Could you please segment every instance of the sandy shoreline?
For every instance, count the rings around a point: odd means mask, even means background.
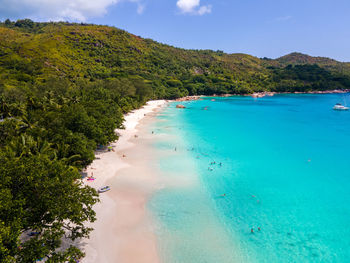
[[[222,94],[202,95],[188,96],[176,99],[175,101],[178,102],[183,102],[187,101],[200,100],[204,97],[227,97],[240,96],[244,96],[256,98],[261,98],[267,96],[272,96],[282,94],[337,94],[350,93],[350,89],[340,90],[335,89],[335,90],[314,91],[302,92],[273,92],[267,91],[261,92],[257,92],[246,94]]]
[[[142,154],[142,140],[137,141],[135,135],[140,136],[137,126],[144,117],[148,118],[151,113],[159,109],[167,103],[163,100],[157,101],[150,101],[145,106],[126,115],[124,125],[126,129],[117,131],[120,135],[119,140],[111,144],[114,151],[97,153],[96,159],[87,170],[88,176],[93,175],[96,179],[91,182],[85,180],[87,184],[97,189],[105,185],[111,185],[111,191],[100,195],[101,202],[94,206],[97,217],[97,221],[90,225],[95,229],[90,235],[90,239],[82,240],[81,244],[82,248],[86,255],[82,262],[86,263],[99,262],[110,263],[108,262],[133,263],[155,263],[159,262],[157,251],[156,238],[154,234],[152,220],[145,207],[150,194],[154,191],[156,177],[144,162],[147,162]]]

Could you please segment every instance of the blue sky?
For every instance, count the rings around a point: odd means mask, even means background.
[[[54,0],[0,0],[0,20],[7,18],[16,19],[26,17],[41,21],[56,20],[81,21],[115,26],[146,38],[151,38],[160,42],[183,48],[222,50],[229,53],[245,53],[260,57],[265,57],[275,58],[295,51],[309,54],[315,56],[326,56],[342,61],[350,61],[350,0],[344,0],[217,0]]]

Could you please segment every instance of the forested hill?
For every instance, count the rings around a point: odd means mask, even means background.
[[[95,190],[82,183],[81,171],[94,160],[94,150],[102,150],[112,141],[118,139],[114,129],[122,127],[123,114],[144,104],[147,100],[159,98],[171,99],[187,95],[203,94],[248,93],[256,91],[306,91],[350,88],[348,64],[322,60],[301,60],[291,56],[277,60],[261,59],[246,54],[226,54],[221,51],[179,49],[136,36],[114,27],[64,23],[38,23],[25,19],[14,22],[7,20],[0,25],[0,262],[35,262],[41,258],[46,262],[75,262],[84,255],[78,246],[61,247],[62,238],[74,241],[78,238],[88,236],[91,230],[87,223],[95,220],[93,205],[99,200]]]
[[[336,60],[325,57],[314,57],[304,54],[295,52],[270,61],[272,66],[273,65],[281,67],[284,67],[290,65],[304,65],[308,64],[310,65],[315,64],[326,69],[350,75],[350,63],[346,63],[337,61]]]
[[[32,84],[40,84],[57,77],[65,79],[73,85],[81,81],[89,82],[110,80],[140,80],[150,87],[146,96],[161,98],[171,98],[187,95],[202,94],[247,93],[264,90],[279,91],[303,91],[321,89],[349,88],[350,82],[346,74],[350,75],[350,65],[329,59],[314,58],[296,53],[275,60],[261,59],[246,54],[226,54],[220,51],[200,50],[185,50],[158,43],[149,39],[142,38],[113,27],[62,23],[35,23],[29,20],[20,20],[14,23],[8,20],[0,26],[0,86],[7,87],[16,87]]]

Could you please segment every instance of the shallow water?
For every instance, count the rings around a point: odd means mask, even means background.
[[[191,263],[204,262],[348,262],[350,255],[350,195],[350,163],[349,159],[350,139],[350,112],[338,112],[331,109],[334,104],[349,99],[348,95],[337,94],[323,95],[279,95],[257,99],[247,97],[207,98],[201,101],[185,102],[187,109],[176,109],[174,102],[158,116],[159,121],[149,128],[162,138],[154,145],[159,155],[159,166],[164,182],[163,188],[155,193],[148,205],[157,221],[157,233],[160,253],[163,261],[168,263],[177,262]]]

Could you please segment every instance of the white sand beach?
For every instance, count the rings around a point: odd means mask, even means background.
[[[161,100],[157,101],[150,101],[145,106],[126,115],[124,124],[125,129],[116,131],[120,134],[119,141],[112,143],[113,151],[96,153],[97,158],[87,170],[88,175],[97,178],[93,181],[89,181],[85,180],[87,184],[97,189],[108,184],[112,189],[108,192],[100,194],[100,203],[96,204],[94,208],[97,216],[97,221],[90,225],[95,229],[91,234],[89,239],[82,240],[81,244],[86,255],[82,262],[87,263],[107,263],[111,262],[128,263],[155,263],[160,262],[157,253],[156,239],[153,230],[152,220],[148,214],[145,206],[155,184],[156,176],[146,167],[141,164],[145,162],[142,154],[142,150],[137,143],[138,133],[137,126],[141,119],[165,105],[166,101]],[[142,160],[135,162],[137,158]]]

